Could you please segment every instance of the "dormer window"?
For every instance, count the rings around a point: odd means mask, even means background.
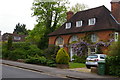
[[[83,22],[84,21],[77,21],[76,23],[76,27],[81,27]]]
[[[96,18],[91,18],[90,20],[89,18],[89,22],[88,25],[95,25],[96,21]]]
[[[67,29],[71,28],[71,23],[66,23],[66,29]]]

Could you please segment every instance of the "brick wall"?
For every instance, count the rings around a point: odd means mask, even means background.
[[[106,41],[110,39],[110,34],[114,32],[112,31],[97,31],[99,32],[95,32],[94,31],[95,35],[96,33],[99,38],[99,40],[101,40]],[[84,37],[86,33],[80,33],[78,34],[65,35],[61,35],[60,38],[61,36],[64,40],[64,44],[68,44],[70,39],[72,35],[77,35],[78,37],[79,38]],[[49,37],[49,44],[55,44],[56,38],[58,37],[54,36],[51,36],[53,37]],[[66,47],[65,48],[68,52],[68,48]]]

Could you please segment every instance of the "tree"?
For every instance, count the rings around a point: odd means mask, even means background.
[[[18,23],[18,25],[17,23],[13,32],[14,33],[26,35],[28,34],[28,32],[26,28],[26,26],[27,25],[23,24]]]
[[[76,3],[78,4],[76,4],[70,8],[70,11],[73,11],[75,13],[79,11],[80,11],[84,10],[88,8],[88,5],[82,4]]]
[[[67,7],[66,9],[65,4],[68,3],[64,0],[55,2],[41,2],[41,0],[34,0],[32,9],[33,11],[33,12],[32,16],[36,16],[37,18],[36,22],[37,21],[38,22],[36,26],[34,28],[29,34],[28,39],[30,40],[31,38],[33,42],[34,39],[34,43],[37,43],[39,48],[42,49],[46,48],[48,45],[48,37],[47,35],[55,30],[59,27],[60,27],[61,24],[66,21],[66,15]]]

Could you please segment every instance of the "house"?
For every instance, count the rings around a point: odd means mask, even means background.
[[[120,0],[112,0],[111,3],[111,11],[108,10],[105,6],[101,6],[94,8],[82,11],[80,11],[74,14],[72,11],[67,12],[67,20],[60,28],[53,32],[48,35],[49,37],[49,45],[53,44],[58,46],[63,47],[67,50],[70,55],[72,61],[73,51],[71,47],[64,46],[73,42],[74,41],[78,41],[82,39],[84,37],[90,35],[90,37],[91,41],[95,43],[95,42],[102,41],[108,41],[112,38],[111,37],[116,41],[118,41],[118,36],[120,33]],[[88,49],[89,54],[93,54],[97,52],[96,48],[91,48],[93,49]],[[104,47],[103,50],[105,50]]]
[[[24,42],[25,40],[26,35],[24,35],[13,33],[14,34],[10,33],[4,33],[2,36],[2,40],[3,42],[8,40],[8,37],[11,36],[12,36],[13,43],[14,42]]]

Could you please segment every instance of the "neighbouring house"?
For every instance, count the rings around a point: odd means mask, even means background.
[[[67,12],[67,20],[60,28],[53,32],[48,35],[49,37],[49,45],[53,44],[56,45],[61,46],[59,47],[64,47],[70,55],[72,61],[73,52],[72,47],[69,47],[65,46],[75,41],[79,41],[84,37],[90,35],[90,38],[93,43],[100,41],[108,41],[112,38],[115,40],[113,41],[118,41],[118,36],[120,33],[120,0],[112,0],[111,3],[111,11],[110,11],[104,6],[102,6],[86,10],[82,11],[80,11],[74,14],[75,13],[71,12],[72,11]],[[96,48],[89,48],[88,50],[88,54],[95,54],[97,50]],[[107,49],[105,48],[101,49],[103,50]]]
[[[8,40],[8,37],[11,36],[12,36],[13,43],[14,42],[24,42],[25,41],[25,37],[28,35],[24,35],[13,33],[4,33],[2,36],[2,40],[3,42]]]

